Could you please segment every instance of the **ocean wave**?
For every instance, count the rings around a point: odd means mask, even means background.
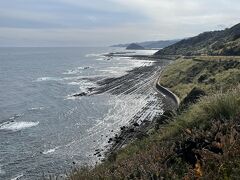
[[[23,116],[25,114],[23,113],[19,114],[17,114],[9,118],[9,120],[14,120],[18,118]]]
[[[44,155],[53,153],[60,147],[57,147],[43,151],[43,153]]]
[[[151,66],[155,61],[145,60],[131,60],[130,62],[134,68],[135,67],[147,66]]]
[[[87,66],[81,67],[82,66],[75,68],[77,69],[68,70],[65,72],[62,73],[65,75],[73,75],[82,73],[83,70],[87,70],[93,67],[89,66]]]
[[[0,125],[0,130],[5,130],[18,131],[24,129],[33,127],[38,125],[40,123],[38,122],[30,122],[22,121],[18,122],[14,121],[7,121],[9,122],[5,122],[1,124]]]
[[[21,178],[22,176],[23,178],[23,174],[19,174],[19,175],[14,176],[16,177],[11,178],[11,180],[17,180]]]
[[[62,81],[63,79],[62,78],[52,77],[41,77],[37,78],[36,82],[37,80],[37,82],[46,81]]]
[[[77,86],[79,86],[80,92],[72,94],[66,95],[68,96],[64,99],[71,99],[69,100],[74,99],[72,100],[79,98],[78,96],[77,98],[73,96],[75,95],[73,94],[84,93],[88,94],[93,92],[94,90],[98,85],[95,83],[91,81],[87,80],[79,80],[77,81],[73,81],[68,83],[68,85]]]
[[[96,60],[98,61],[102,61],[106,59],[103,57],[98,58]]]
[[[84,56],[86,57],[95,57],[102,56],[102,54],[101,54],[91,53],[93,54],[88,54]]]
[[[80,73],[78,70],[68,70],[65,72],[62,73],[65,75],[72,75]]]
[[[74,97],[73,95],[69,95],[65,97],[64,100],[73,100],[80,99],[80,97]]]
[[[29,111],[42,110],[45,108],[43,107],[35,107],[28,109]]]
[[[73,81],[75,82],[70,82],[67,84],[72,85],[81,85],[83,83],[81,82],[77,82]]]

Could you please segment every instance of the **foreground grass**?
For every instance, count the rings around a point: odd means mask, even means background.
[[[184,111],[177,113],[168,119],[168,123],[155,130],[146,138],[133,142],[112,156],[103,163],[94,167],[86,167],[73,171],[69,179],[73,180],[92,179],[180,179],[192,179],[200,177],[206,179],[238,179],[240,172],[240,106],[239,67],[238,63],[234,63],[230,60],[224,69],[222,62],[213,62],[205,64],[202,60],[185,59],[181,59],[169,66],[162,76],[161,83],[170,88],[183,99],[189,93],[193,87],[199,87],[205,90],[209,95],[200,99],[197,103],[192,105]],[[199,78],[204,75],[205,78]],[[214,78],[215,80],[208,81]],[[180,92],[179,88],[182,88]]]

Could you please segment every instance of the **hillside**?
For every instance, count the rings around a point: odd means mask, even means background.
[[[240,55],[240,24],[237,24],[231,28],[220,31],[215,31],[202,33],[197,36],[179,41],[178,43],[174,44],[163,49],[158,51],[158,52],[154,54],[158,56],[165,55],[186,55],[184,56],[193,55],[218,55],[233,56]]]
[[[164,48],[173,44],[179,41],[180,40],[167,40],[163,41],[153,41],[139,42],[134,44],[137,44],[144,47],[144,48],[149,49],[157,49]],[[130,43],[126,43],[128,44],[121,44],[110,46],[113,47],[126,47],[130,45]]]

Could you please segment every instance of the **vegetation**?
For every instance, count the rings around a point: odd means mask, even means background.
[[[196,55],[212,55],[239,56],[240,54],[240,24],[237,24],[231,28],[220,31],[218,31],[206,32],[199,35],[191,38],[185,39],[161,50],[154,54],[158,56],[163,55],[183,55],[187,56]]]
[[[224,92],[225,91],[234,87],[240,82],[240,59],[237,57],[209,57],[204,56],[204,57],[181,58],[174,62],[174,64],[169,66],[162,74],[161,79],[161,84],[169,88],[174,92],[182,99],[194,88],[192,87],[198,87],[203,90],[210,94],[220,90]]]
[[[193,179],[197,178],[210,179],[239,179],[240,167],[240,90],[239,81],[240,83],[240,64],[238,58],[233,58],[217,57],[213,58],[201,57],[194,57],[187,59],[181,58],[170,65],[162,74],[161,83],[166,86],[179,95],[183,103],[185,98],[194,87],[203,89],[208,95],[201,98],[195,103],[187,107],[176,112],[166,113],[163,117],[165,122],[156,128],[145,138],[134,142],[128,145],[117,153],[112,155],[103,163],[94,167],[86,167],[74,171],[69,178],[70,180],[95,179]],[[163,119],[156,119],[155,124],[162,122]]]

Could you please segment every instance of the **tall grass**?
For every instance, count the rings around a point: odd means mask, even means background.
[[[169,138],[169,137],[181,132],[185,129],[188,128],[196,127],[203,128],[209,125],[210,120],[215,119],[227,120],[232,118],[239,114],[240,114],[240,88],[238,87],[229,91],[225,93],[220,92],[210,96],[204,97],[196,104],[192,105],[188,110],[184,112],[180,115],[176,116],[172,122],[171,121],[164,130],[164,134],[160,136],[162,136],[162,138]]]

